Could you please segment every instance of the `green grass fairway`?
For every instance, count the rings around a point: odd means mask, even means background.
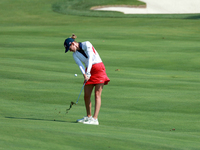
[[[120,13],[114,13],[115,17],[111,18],[102,12],[98,12],[98,16],[105,17],[93,17],[87,14],[94,12],[88,10],[86,16],[64,14],[55,12],[55,4],[61,4],[65,0],[0,0],[0,106],[0,150],[118,150],[200,150],[200,25],[199,14],[190,15],[189,19],[166,19],[161,17],[155,18],[151,16],[142,18],[138,15],[134,17],[122,18]],[[76,120],[82,118],[85,114],[85,110],[82,92],[78,105],[73,107],[66,115],[66,111],[71,101],[76,101],[83,83],[83,78],[79,69],[75,63],[70,52],[65,55],[63,43],[65,39],[73,33],[77,35],[77,41],[90,41],[98,51],[106,67],[107,73],[111,81],[103,90],[102,99],[102,105],[99,116],[100,126],[92,126],[75,123]],[[95,4],[101,1],[94,0]],[[94,93],[92,99],[94,103]],[[75,72],[78,76],[74,77]]]

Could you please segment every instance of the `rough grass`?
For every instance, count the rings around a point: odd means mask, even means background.
[[[63,1],[59,1],[53,4],[52,7],[53,11],[63,14],[76,15],[81,16],[98,17],[125,18],[172,18],[199,19],[200,17],[200,15],[198,14],[174,14],[176,15],[166,14],[157,15],[151,14],[124,14],[120,12],[106,11],[101,11],[91,10],[92,7],[110,5],[126,5],[133,6],[146,5],[145,3],[140,1],[134,0],[100,0],[102,1],[94,0],[72,0],[74,1],[69,0],[65,0]]]

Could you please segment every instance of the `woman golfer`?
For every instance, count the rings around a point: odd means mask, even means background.
[[[105,67],[99,55],[93,46],[89,41],[83,42],[79,42],[79,43],[75,41],[76,36],[74,35],[73,34],[71,38],[67,38],[64,42],[65,49],[65,53],[69,50],[73,53],[73,57],[76,63],[79,67],[84,77],[85,83],[86,81],[84,88],[84,97],[87,116],[81,119],[78,119],[77,122],[85,124],[99,125],[98,119],[98,115],[100,110],[101,104],[101,95],[103,88],[104,85],[107,85],[110,80],[107,76]],[[94,87],[95,89],[95,109],[94,114],[92,117],[91,110],[92,105],[91,102],[91,95]]]

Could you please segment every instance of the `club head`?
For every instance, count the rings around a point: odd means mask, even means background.
[[[71,101],[71,105],[75,105],[74,104],[76,105],[76,103]]]

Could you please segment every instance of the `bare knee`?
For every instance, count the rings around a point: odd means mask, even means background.
[[[95,100],[101,100],[101,94],[103,89],[103,85],[99,84],[101,85],[97,85],[95,88]]]
[[[101,100],[101,93],[97,92],[95,92],[95,100]]]

